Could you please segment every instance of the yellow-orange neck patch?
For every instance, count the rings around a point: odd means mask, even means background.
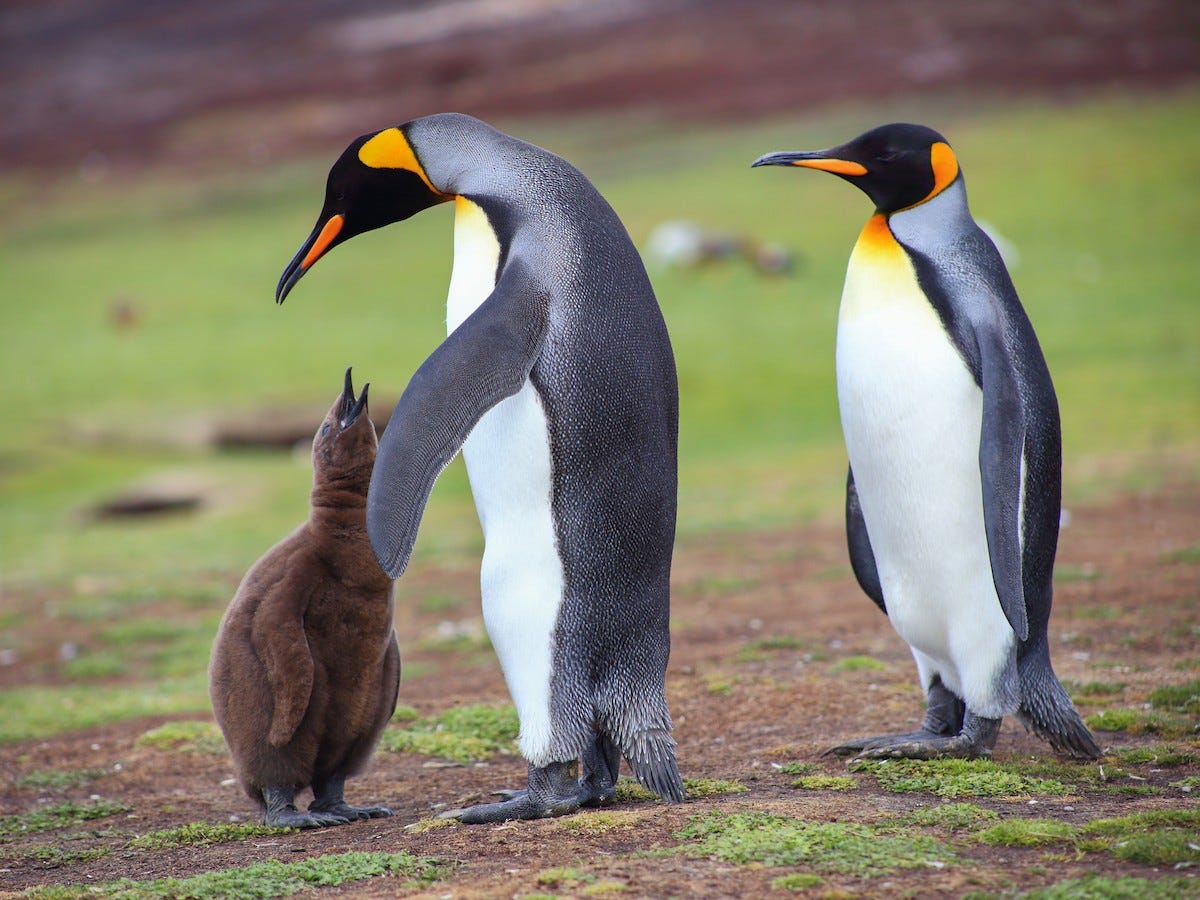
[[[899,245],[891,231],[884,213],[876,213],[867,222],[860,233],[855,249],[878,253],[889,252],[899,249]]]
[[[443,192],[433,185],[407,139],[399,128],[393,127],[380,132],[367,141],[359,150],[358,157],[362,163],[373,168],[384,168],[403,169],[417,174],[431,191],[439,195],[445,196]]]
[[[954,181],[958,174],[959,168],[955,154],[949,145],[943,142],[936,142],[931,146],[930,155],[930,162],[934,174],[935,182],[933,189],[922,202],[926,201],[940,193]]]

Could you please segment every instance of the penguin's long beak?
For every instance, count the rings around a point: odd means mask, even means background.
[[[825,150],[821,151],[784,151],[765,154],[752,163],[752,167],[772,165],[781,166],[795,166],[815,169],[843,176],[861,176],[867,174],[867,168],[860,163],[838,157],[835,150]]]
[[[333,246],[344,227],[345,219],[341,214],[335,214],[319,223],[285,268],[277,284],[276,295],[276,304],[281,304],[293,286],[318,259]]]
[[[339,417],[340,427],[344,430],[350,426],[367,407],[369,383],[364,385],[361,396],[356,399],[352,383],[352,367],[346,369],[343,394],[340,402]]]

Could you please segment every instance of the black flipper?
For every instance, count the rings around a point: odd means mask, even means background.
[[[863,590],[886,615],[887,611],[880,580],[854,480],[853,471],[848,468],[845,515],[847,541],[852,569],[858,582]]]
[[[994,584],[1004,613],[1018,639],[1025,642],[1029,632],[1024,592],[1019,514],[1022,480],[1021,469],[1025,438],[1024,408],[1011,355],[1005,350],[1002,333],[998,325],[977,327],[976,334],[980,355],[983,407],[979,459],[985,529]]]
[[[491,295],[430,355],[413,376],[397,404],[381,440],[368,494],[367,523],[371,544],[382,568],[393,578],[398,578],[407,566],[424,509],[435,480],[455,456],[481,417],[500,401],[520,391],[541,350],[548,323],[548,297],[516,260],[510,260]]]

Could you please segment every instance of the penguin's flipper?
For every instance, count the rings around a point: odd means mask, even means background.
[[[1025,437],[1024,407],[1011,354],[1006,350],[1001,329],[997,326],[977,328],[983,399],[982,422],[979,457],[985,530],[994,584],[1004,613],[1018,639],[1024,641],[1028,636],[1028,623],[1023,584],[1021,525],[1020,521]]]
[[[416,371],[398,402],[381,440],[368,494],[367,525],[371,544],[380,564],[390,577],[398,579],[408,563],[420,521],[435,480],[458,452],[482,416],[498,403],[521,390],[540,352],[548,323],[548,296],[517,260],[510,260],[492,293],[430,356]]]
[[[845,515],[847,541],[852,569],[861,588],[886,615],[887,612],[881,584],[854,480],[852,468],[848,468]]]
[[[254,617],[251,639],[254,650],[264,667],[274,703],[268,737],[269,743],[274,747],[281,747],[289,742],[308,710],[314,682],[314,665],[302,620],[291,607],[280,606],[276,608],[263,604]]]

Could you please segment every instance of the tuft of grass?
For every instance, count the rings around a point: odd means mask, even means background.
[[[886,668],[884,664],[870,657],[858,655],[859,656],[849,656],[838,660],[832,667],[832,671],[852,671],[875,670],[882,670]]]
[[[1166,562],[1200,563],[1200,544],[1193,544],[1191,545],[1177,548],[1162,555],[1161,559]]]
[[[808,822],[775,815],[754,812],[723,814],[713,812],[692,817],[687,827],[676,833],[676,837],[690,842],[676,849],[691,858],[710,858],[741,865],[806,866],[822,873],[833,873],[867,878],[890,873],[902,868],[919,868],[936,862],[944,863],[954,857],[951,849],[928,837],[889,835],[869,826],[847,823]]]
[[[1200,713],[1200,679],[1180,685],[1170,685],[1158,687],[1151,692],[1148,699],[1153,708],[1188,714]]]
[[[285,863],[272,859],[239,868],[214,871],[182,879],[171,878],[143,881],[125,879],[98,885],[49,886],[28,892],[26,896],[35,900],[72,900],[98,894],[129,900],[226,900],[230,898],[270,898],[286,896],[314,887],[335,886],[382,876],[401,877],[420,884],[428,884],[443,876],[445,871],[437,860],[418,857],[403,851],[396,853],[351,851]]]
[[[1092,821],[1083,827],[1083,832],[1100,838],[1105,849],[1118,860],[1156,866],[1194,865],[1200,862],[1200,809],[1160,809],[1133,814],[1128,816]]]
[[[854,790],[858,788],[858,784],[853,778],[842,776],[832,776],[820,774],[804,776],[796,779],[791,782],[792,787],[810,790],[822,790],[843,791]]]
[[[25,834],[37,833],[62,828],[82,822],[111,816],[130,811],[130,807],[117,801],[98,800],[85,804],[78,804],[70,801],[37,809],[31,812],[0,817],[0,843]]]
[[[822,880],[819,876],[810,874],[796,873],[775,878],[771,882],[771,887],[780,890],[798,892],[815,888],[821,884]]]
[[[884,789],[897,793],[928,792],[947,798],[965,796],[988,797],[1011,797],[1035,795],[1066,795],[1072,793],[1073,787],[1055,779],[1045,779],[1023,774],[988,759],[935,759],[931,760],[860,760],[851,764],[850,771],[864,771],[874,775]]]
[[[789,635],[773,635],[751,640],[742,645],[736,654],[735,661],[742,663],[764,661],[770,651],[789,650],[801,649],[804,645],[802,641]]]
[[[34,860],[43,864],[48,868],[56,868],[77,863],[93,861],[108,855],[111,851],[110,847],[105,846],[74,850],[54,845],[37,845],[21,849],[21,854],[23,858]]]
[[[189,720],[166,723],[142,734],[135,742],[135,746],[170,752],[189,752],[213,754],[221,754],[225,752],[225,743],[219,728],[212,722],[193,721]]]
[[[1056,582],[1067,583],[1098,580],[1103,577],[1102,573],[1092,565],[1075,566],[1064,564],[1057,564],[1054,569],[1053,577]]]
[[[726,794],[747,792],[749,788],[736,779],[717,779],[684,777],[684,783],[685,791],[689,799],[696,799],[722,795]]]
[[[1070,840],[1078,833],[1078,828],[1072,824],[1052,819],[1028,818],[1008,818],[982,831],[977,837],[980,842],[992,845],[1011,847],[1033,847]]]
[[[575,888],[582,884],[593,883],[596,877],[578,868],[568,867],[555,867],[541,871],[536,877],[537,883],[548,887],[559,888]]]
[[[1090,728],[1100,731],[1121,731],[1133,734],[1156,734],[1170,738],[1184,737],[1194,732],[1196,725],[1190,717],[1165,712],[1136,710],[1125,708],[1110,708],[1086,717],[1085,722]]]
[[[696,778],[684,778],[684,788],[689,799],[708,797],[731,793],[747,792],[748,788],[739,781],[731,780]],[[616,801],[621,802],[639,802],[659,799],[657,794],[631,778],[621,775],[616,786]]]
[[[105,769],[76,769],[74,770],[38,770],[14,777],[13,782],[18,789],[37,791],[60,793],[70,789],[80,787],[111,774]]]
[[[1020,895],[1023,900],[1135,900],[1183,900],[1196,897],[1196,883],[1194,878],[1172,877],[1149,879],[1130,877],[1114,878],[1090,874],[1080,878],[1066,879],[1048,887],[1035,889]]]
[[[502,753],[514,753],[519,724],[515,709],[510,705],[491,706],[485,705],[470,705],[450,709],[438,716],[414,721],[410,727],[401,729],[389,728],[384,731],[380,744],[381,748],[394,752],[418,753],[464,763],[487,758]]]
[[[969,803],[959,802],[919,808],[911,812],[889,820],[889,824],[893,823],[899,826],[914,825],[943,827],[953,830],[976,830],[986,827],[988,823],[998,820],[998,815],[994,812]]]
[[[413,834],[421,834],[435,829],[455,827],[460,824],[454,819],[444,819],[433,817],[419,820],[404,827],[405,832]]]
[[[1186,793],[1191,793],[1196,791],[1200,791],[1200,775],[1195,776],[1189,776],[1171,783],[1171,787],[1176,788]]]
[[[155,831],[134,838],[128,845],[131,849],[152,850],[176,849],[180,847],[224,843],[244,840],[249,838],[292,833],[298,829],[271,827],[254,823],[226,823],[214,824],[198,822],[170,829]]]
[[[1115,751],[1112,755],[1121,763],[1127,765],[1150,765],[1167,768],[1191,764],[1200,760],[1200,755],[1172,744],[1159,744],[1152,747],[1127,748]]]
[[[818,772],[820,767],[816,763],[795,761],[783,764],[779,767],[779,771],[783,774],[801,776],[813,774]]]
[[[1073,697],[1091,697],[1115,695],[1123,692],[1126,687],[1126,683],[1118,682],[1104,682],[1096,681],[1077,685],[1071,693]]]

